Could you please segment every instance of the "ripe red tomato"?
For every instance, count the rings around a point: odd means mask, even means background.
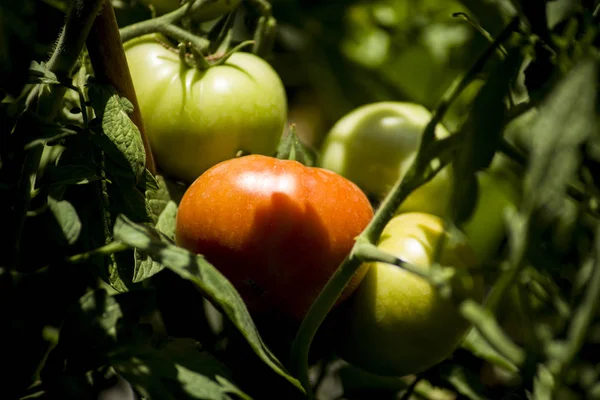
[[[296,318],[302,318],[336,269],[352,248],[355,238],[366,226],[374,214],[366,196],[355,184],[335,173],[323,169],[307,167],[297,162],[258,155],[251,155],[225,161],[209,169],[190,186],[180,202],[176,223],[176,243],[193,252],[202,254],[233,283],[252,312],[278,311]],[[351,294],[367,271],[367,265],[358,271],[337,302],[342,301]]]

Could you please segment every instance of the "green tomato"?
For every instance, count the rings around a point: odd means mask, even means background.
[[[158,165],[167,174],[184,181],[191,182],[213,165],[234,157],[239,150],[256,154],[273,155],[287,122],[287,103],[285,90],[282,81],[272,67],[261,58],[250,53],[236,52],[223,65],[211,67],[203,71],[183,65],[177,53],[164,44],[167,40],[157,35],[146,35],[128,42],[124,46],[145,129]]]
[[[378,198],[383,198],[389,191],[397,180],[405,175],[414,159],[419,146],[424,128],[431,119],[431,113],[421,105],[403,102],[378,102],[359,107],[343,117],[336,123],[325,137],[321,151],[321,159],[322,167],[333,171],[353,181],[366,192]],[[438,215],[446,215],[452,184],[451,169],[445,168],[430,181],[412,193],[401,205],[401,212],[420,211]],[[449,132],[440,124],[436,128],[436,137],[440,138],[448,136]]]
[[[215,19],[227,13],[231,12],[240,4],[241,0],[214,0],[203,6],[199,11],[197,5],[193,6],[191,11],[192,11],[194,19],[201,22]],[[182,6],[182,2],[179,0],[141,0],[142,3],[146,5],[152,5],[155,9],[157,14],[160,15],[168,13]]]
[[[431,113],[421,105],[401,102],[379,102],[357,108],[339,120],[326,136],[322,148],[322,166],[344,176],[357,184],[367,192],[380,198],[387,194],[396,181],[406,174],[417,153],[424,128],[431,119]],[[481,262],[487,260],[496,253],[505,236],[504,215],[506,208],[515,207],[519,200],[518,180],[502,158],[497,156],[490,171],[479,171],[476,177],[479,189],[475,208],[469,220],[462,227]],[[451,167],[443,169],[430,181],[413,192],[401,205],[395,213],[422,212],[444,217],[448,217],[453,185],[453,177]],[[439,124],[435,133],[438,138],[448,137],[449,132]]]
[[[459,313],[458,308],[452,300],[442,298],[430,284],[420,277],[394,265],[383,263],[371,263],[368,272],[349,302],[340,326],[338,353],[343,359],[371,373],[389,376],[401,376],[421,372],[446,358],[458,347],[468,330],[469,324]],[[386,226],[378,244],[379,248],[415,265],[428,268],[433,262],[436,245],[444,237],[444,245],[440,261],[442,265],[454,267],[458,269],[471,267],[477,264],[476,256],[462,235],[445,231],[442,219],[432,215],[421,213],[406,213],[394,217]],[[483,284],[480,277],[474,275],[469,279],[456,279],[453,285],[453,295],[460,299],[470,297],[480,301],[483,296]]]

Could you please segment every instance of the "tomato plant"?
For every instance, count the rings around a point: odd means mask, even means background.
[[[418,104],[403,102],[377,102],[358,107],[338,120],[325,137],[321,150],[321,165],[351,180],[368,193],[380,199],[387,194],[396,181],[405,175],[416,155],[424,128],[431,118],[431,113],[424,107]],[[452,182],[451,172],[447,167],[437,175],[434,179],[412,193],[401,206],[401,211],[421,211],[443,216],[447,209]],[[448,132],[441,124],[436,127],[436,137],[440,138],[448,136]]]
[[[446,358],[460,343],[467,331],[469,324],[461,317],[455,304],[449,299],[444,298],[425,279],[394,265],[377,262],[372,265],[349,302],[340,337],[339,353],[342,358],[370,372],[383,375],[401,376],[420,372]],[[477,265],[476,255],[466,240],[457,234],[445,231],[443,221],[435,216],[423,213],[406,213],[394,217],[385,227],[378,245],[380,249],[387,251],[405,261],[421,267],[429,267],[435,261],[434,256],[438,242],[443,238],[443,250],[439,261],[441,265],[463,270]],[[468,285],[461,281],[453,286],[453,296],[463,299],[468,296],[480,300],[482,296],[482,282],[480,278],[471,278]]]
[[[190,183],[208,168],[224,160],[234,157],[238,151],[270,155],[275,151],[287,119],[287,103],[285,90],[279,76],[266,61],[250,53],[236,52],[223,64],[203,70],[187,67],[180,59],[177,52],[165,46],[166,41],[151,34],[125,43],[126,54],[145,127],[155,157],[160,168],[173,177]]]
[[[209,2],[200,9],[197,5],[192,5],[192,16],[198,21],[207,21],[212,20],[232,11],[240,4],[241,0],[219,0],[215,1]],[[142,3],[148,5],[152,5],[158,14],[164,14],[173,11],[181,6],[182,2],[179,0],[141,0]]]
[[[423,131],[431,118],[431,113],[424,107],[418,104],[402,102],[378,102],[359,107],[340,119],[333,127],[325,138],[322,148],[322,166],[348,178],[368,192],[380,198],[387,193],[397,180],[405,175],[416,156]],[[495,173],[488,171],[482,171],[476,174],[479,188],[477,201],[472,215],[463,228],[480,258],[485,260],[493,256],[505,236],[504,217],[503,210],[507,207],[516,205],[519,197],[518,182],[510,175],[511,171],[499,171]],[[412,212],[423,212],[444,217],[448,215],[451,198],[453,177],[451,168],[447,167],[438,173],[433,179],[410,194],[397,211],[397,213]],[[435,133],[438,138],[446,137],[450,133],[439,124]]]
[[[277,159],[259,155],[250,155],[222,162],[205,172],[191,185],[182,198],[177,214],[176,240],[179,245],[204,256],[234,284],[252,311],[261,312],[275,309],[301,319],[332,274],[353,246],[355,237],[362,231],[373,215],[373,210],[366,196],[355,184],[328,170],[307,167],[295,161]],[[366,265],[355,276],[340,299],[347,298],[366,273]]]

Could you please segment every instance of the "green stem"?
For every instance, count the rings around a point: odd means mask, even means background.
[[[557,381],[560,381],[567,372],[571,364],[575,359],[584,343],[600,304],[600,229],[596,229],[595,242],[593,271],[585,293],[583,299],[576,309],[568,329],[566,341],[561,353],[556,356],[559,360],[556,366],[551,366],[550,370],[557,376]]]
[[[426,280],[433,285],[437,283],[431,279],[431,275],[427,269],[407,262],[385,251],[370,243],[359,242],[355,245],[352,255],[362,262],[381,262],[394,265],[404,269]]]
[[[474,301],[469,299],[464,301],[461,305],[460,310],[462,315],[476,327],[482,336],[493,348],[512,362],[515,366],[520,367],[525,362],[525,352],[518,346],[504,333],[491,313],[487,311]]]
[[[187,14],[188,10],[195,2],[191,2],[185,4],[176,10],[160,17],[139,22],[123,28],[120,31],[121,39],[123,43],[136,37],[152,33],[161,33],[180,42],[189,42],[198,52],[205,53],[211,44],[208,40],[193,34],[186,30],[174,24],[181,19]],[[197,0],[196,3],[200,3],[198,7],[208,3],[206,0]]]
[[[66,260],[69,263],[78,263],[86,261],[92,257],[98,255],[111,255],[115,253],[125,251],[131,248],[125,244],[118,242],[111,242],[99,248],[97,248],[87,252],[68,257]]]
[[[68,81],[77,62],[95,18],[102,6],[104,0],[77,0],[69,12],[65,25],[61,33],[55,49],[47,65],[48,69],[63,81]],[[13,265],[18,266],[21,240],[26,214],[31,202],[31,194],[34,187],[44,146],[40,146],[30,150],[26,153],[13,207],[13,229],[11,230],[13,239]],[[50,121],[54,119],[60,107],[61,102],[67,89],[63,86],[51,86],[39,84],[30,92],[26,102],[26,107],[31,110],[37,109],[37,113],[43,118]]]
[[[457,136],[454,135],[444,139],[436,140],[434,134],[436,125],[440,122],[451,104],[477,75],[497,48],[518,26],[519,20],[515,17],[496,40],[481,56],[462,79],[450,87],[443,97],[425,130],[423,139],[416,158],[407,174],[395,184],[392,190],[384,200],[373,218],[357,240],[356,247],[366,242],[372,244],[376,243],[387,222],[391,219],[400,205],[413,191],[433,178],[449,161],[440,158],[444,150],[457,143]],[[299,327],[296,337],[292,345],[291,361],[293,370],[307,392],[309,399],[313,396],[308,377],[308,352],[313,339],[318,329],[348,283],[362,263],[355,255],[355,248],[338,268],[322,290]],[[439,162],[436,168],[428,169],[430,162],[437,158]]]

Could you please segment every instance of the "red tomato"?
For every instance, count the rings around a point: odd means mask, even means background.
[[[176,224],[176,244],[196,253],[202,254],[233,283],[252,312],[278,311],[296,318],[302,318],[326,283],[353,246],[355,237],[365,228],[373,215],[373,210],[366,196],[355,184],[335,173],[323,169],[307,167],[297,162],[258,155],[251,155],[225,161],[209,169],[190,186],[180,202]],[[342,301],[352,293],[367,271],[366,267],[358,271],[337,302]]]

